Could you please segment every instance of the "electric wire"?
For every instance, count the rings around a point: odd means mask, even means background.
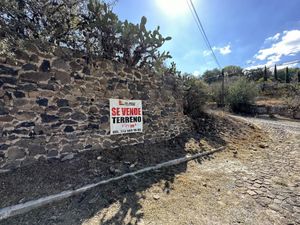
[[[195,21],[200,32],[208,48],[211,52],[214,60],[219,68],[219,69],[223,69],[222,68],[219,62],[211,45],[205,31],[202,23],[199,17],[195,7],[192,0],[187,0],[187,3]]]

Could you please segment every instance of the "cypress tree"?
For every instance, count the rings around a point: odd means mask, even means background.
[[[264,72],[264,81],[266,82],[268,77],[267,76],[267,67],[265,65]]]
[[[278,79],[277,70],[277,66],[275,64],[274,73],[274,77],[277,82]]]
[[[286,79],[286,83],[290,83],[290,79],[289,74],[288,67],[286,67],[286,72],[285,76],[286,74],[285,79],[286,77],[285,81]]]

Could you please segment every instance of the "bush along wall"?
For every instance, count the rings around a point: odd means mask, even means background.
[[[61,49],[57,49],[50,54],[46,48],[33,46],[25,51],[19,49],[15,50],[12,57],[0,57],[0,167],[2,171],[32,163],[39,159],[60,158],[76,153],[89,150],[102,150],[141,143],[152,143],[167,140],[190,130],[192,126],[189,118],[183,114],[183,96],[180,82],[174,75],[162,75],[130,68],[122,64],[105,60],[95,60],[92,65],[87,65],[85,58],[75,54],[71,57]],[[142,99],[143,107],[144,132],[124,135],[110,135],[109,116],[109,98],[132,99]]]

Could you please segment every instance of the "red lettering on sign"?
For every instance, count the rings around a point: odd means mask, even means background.
[[[117,111],[116,113],[117,109],[114,107],[112,109],[112,116],[116,116],[116,115]]]
[[[127,108],[122,108],[122,113],[123,117],[125,115],[127,115]]]
[[[139,108],[124,108],[120,109],[122,110],[122,115],[125,116],[134,116],[141,115],[141,109]]]
[[[120,108],[114,107],[112,109],[112,116],[120,116],[120,110],[121,112]]]

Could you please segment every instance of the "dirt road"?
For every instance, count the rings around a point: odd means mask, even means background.
[[[178,176],[176,181],[173,185],[174,191],[168,196],[164,196],[155,203],[151,201],[144,201],[143,206],[145,224],[217,224],[279,224],[300,224],[300,124],[295,122],[236,117],[258,126],[272,139],[265,143],[261,143],[256,147],[255,142],[238,150],[236,156],[230,156],[227,151],[217,155],[215,159],[200,165],[196,163],[190,163],[187,172]]]
[[[211,225],[236,224],[270,225],[275,224],[300,224],[300,122],[281,121],[238,117],[234,116],[234,120],[242,120],[251,126],[255,125],[262,129],[262,134],[269,138],[258,140],[253,136],[246,134],[239,139],[230,141],[231,137],[230,132],[221,138],[228,141],[227,150],[217,154],[212,158],[202,161],[193,161],[186,164],[132,178],[110,185],[99,188],[87,193],[41,209],[0,222],[0,224],[44,224],[92,225],[107,224],[153,224],[158,225],[207,224]]]

